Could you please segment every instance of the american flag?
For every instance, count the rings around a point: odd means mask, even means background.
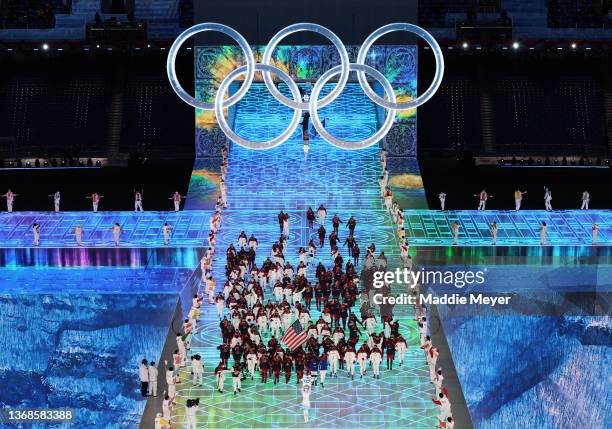
[[[303,329],[299,321],[300,320],[296,320],[289,328],[285,333],[281,340],[282,343],[286,345],[289,349],[293,350],[298,347],[302,344],[306,342],[307,338],[307,331]]]

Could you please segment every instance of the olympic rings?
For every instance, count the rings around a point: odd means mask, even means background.
[[[248,66],[242,66],[229,73],[227,77],[221,83],[215,98],[215,114],[220,128],[232,141],[241,146],[252,149],[269,149],[277,146],[281,144],[291,137],[299,125],[302,109],[294,109],[294,113],[290,124],[283,133],[273,139],[262,142],[256,142],[245,139],[234,132],[230,127],[226,120],[223,110],[224,102],[224,95],[231,83],[239,76],[248,72]],[[298,86],[288,74],[275,66],[257,63],[254,70],[265,72],[274,73],[282,79],[289,87],[294,98],[297,103],[301,102],[301,96]]]
[[[360,141],[345,141],[338,139],[330,134],[323,126],[320,120],[318,112],[319,103],[317,101],[320,92],[325,84],[334,76],[340,73],[340,66],[335,66],[322,75],[313,87],[309,104],[310,118],[315,129],[324,139],[335,146],[346,149],[362,149],[370,146],[381,140],[389,131],[393,125],[396,109],[388,109],[384,122],[380,129],[370,137]],[[356,71],[368,74],[380,82],[391,102],[395,102],[396,98],[392,86],[382,73],[371,67],[364,64],[350,63],[350,71]]]
[[[338,36],[325,27],[312,23],[297,23],[284,28],[274,35],[266,47],[261,63],[256,63],[253,53],[246,39],[235,30],[225,25],[217,23],[202,23],[189,28],[179,35],[170,48],[166,67],[170,84],[179,97],[192,107],[208,110],[214,110],[219,126],[228,138],[240,145],[252,149],[268,149],[278,146],[291,137],[299,125],[302,110],[308,110],[315,129],[323,139],[338,147],[346,149],[360,149],[368,147],[383,139],[393,126],[396,111],[418,107],[428,101],[440,87],[444,72],[444,60],[442,50],[432,35],[422,28],[410,23],[392,23],[379,28],[369,35],[359,49],[356,63],[350,63],[346,48]],[[222,82],[217,92],[214,103],[199,101],[189,95],[181,86],[176,75],[175,64],[178,52],[185,40],[193,35],[204,31],[217,31],[227,35],[235,40],[243,52],[246,64],[232,71]],[[405,102],[398,102],[391,84],[382,73],[365,64],[367,53],[375,42],[384,35],[396,31],[405,31],[413,33],[424,39],[432,49],[436,62],[435,76],[429,88],[415,99]],[[322,35],[331,41],[338,51],[340,58],[340,64],[327,71],[318,79],[313,88],[308,102],[303,102],[296,83],[286,72],[270,64],[273,52],[283,38],[299,31],[311,31]],[[262,72],[265,84],[274,98],[284,105],[294,109],[294,115],[287,129],[277,137],[263,142],[254,142],[238,136],[229,126],[223,114],[224,110],[240,101],[251,86],[256,70]],[[318,109],[332,103],[342,92],[348,80],[350,71],[355,71],[361,87],[370,100],[389,111],[380,129],[368,138],[358,141],[347,141],[338,139],[325,130],[318,115]],[[288,85],[293,96],[292,100],[283,95],[274,84],[270,73],[276,74]],[[224,96],[231,82],[243,73],[245,78],[238,91],[226,100]],[[372,88],[365,77],[366,73],[376,79],[382,85],[387,98],[380,97]],[[320,100],[318,98],[323,87],[330,79],[339,74],[338,82],[332,91]]]
[[[224,102],[224,107],[227,108],[237,103],[247,92],[253,80],[255,72],[255,61],[253,53],[250,46],[244,37],[231,27],[222,24],[214,23],[202,23],[193,26],[181,33],[173,43],[169,51],[166,68],[170,83],[177,95],[185,102],[193,107],[208,110],[214,110],[214,104],[197,100],[189,95],[182,87],[179,82],[176,72],[175,65],[178,52],[183,43],[190,37],[198,33],[208,31],[215,31],[220,32],[234,39],[238,44],[242,50],[246,61],[246,76],[243,83],[238,91],[231,97]]]
[[[340,94],[343,90],[349,78],[349,64],[350,62],[347,50],[339,37],[327,28],[317,24],[309,23],[298,23],[286,27],[274,35],[266,47],[262,59],[262,64],[269,64],[274,50],[282,39],[289,35],[302,31],[310,31],[318,33],[329,39],[338,51],[341,63],[341,71],[339,81],[334,89],[318,103],[319,107],[323,107],[334,101]],[[273,96],[277,100],[288,107],[301,109],[305,110],[309,108],[309,103],[296,103],[284,96],[274,85],[269,73],[264,72],[263,77],[266,86]]]
[[[393,108],[399,110],[409,109],[417,107],[425,103],[433,96],[440,86],[444,72],[444,63],[442,50],[433,36],[428,32],[422,28],[412,24],[406,23],[392,23],[379,28],[368,36],[360,48],[357,58],[356,64],[365,64],[366,55],[376,40],[388,33],[396,31],[405,31],[414,33],[423,38],[431,47],[436,60],[436,69],[434,78],[429,88],[421,95],[415,99],[405,102],[396,103],[385,100],[377,95],[370,86],[365,78],[365,74],[361,71],[356,72],[361,87],[369,98],[378,105],[388,108]]]

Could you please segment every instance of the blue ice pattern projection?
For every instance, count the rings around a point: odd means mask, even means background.
[[[0,377],[3,387],[0,391],[0,407],[69,408],[75,410],[76,420],[64,427],[87,428],[133,428],[138,426],[145,403],[139,393],[138,364],[144,357],[157,361],[167,335],[169,325],[177,302],[176,283],[183,283],[191,270],[160,269],[140,270],[113,268],[44,268],[0,269],[0,315],[0,329],[4,332],[0,357]]]
[[[280,134],[287,126],[293,114],[293,110],[277,102],[265,87],[264,83],[253,83],[252,88],[238,104],[235,108],[230,109],[230,117],[235,110],[234,130],[239,136],[257,141],[268,140]],[[333,135],[343,139],[356,141],[364,138],[374,133],[377,126],[373,103],[360,90],[358,84],[348,83],[344,90],[333,104],[321,108],[319,113],[321,120],[325,122],[325,128]],[[310,142],[311,149],[331,153],[331,146],[316,135],[312,135]],[[333,88],[335,84],[327,84],[321,92],[322,96],[327,95]],[[292,138],[301,142],[301,126],[295,132]],[[287,85],[279,84],[280,91],[288,96],[289,92]],[[300,84],[299,86],[306,89],[308,85]],[[266,119],[262,121],[262,114]]]
[[[467,306],[437,305],[440,316],[474,426],[478,429],[509,428],[532,428],[545,429],[568,428],[606,428],[612,420],[612,395],[608,378],[612,357],[612,319],[609,315],[610,295],[612,288],[612,265],[585,265],[568,260],[551,266],[519,265],[483,267],[469,266],[471,270],[483,269],[490,271],[485,285],[481,287],[450,290],[445,292],[482,292],[488,295],[511,296],[509,306]],[[438,268],[451,271],[466,270],[465,266],[446,266]],[[436,287],[436,293],[441,294],[442,287]]]
[[[377,45],[371,49],[366,62],[383,73],[394,87],[396,96],[400,102],[417,97],[417,53],[415,45],[389,46]],[[338,54],[333,46],[279,46],[273,55],[272,64],[287,71],[297,83],[317,80],[325,71],[340,63]],[[213,100],[220,83],[231,70],[243,64],[242,53],[238,47],[230,46],[196,47],[196,98],[208,101]],[[391,156],[416,156],[416,110],[399,111],[396,116],[396,123],[387,137],[386,142]],[[218,156],[221,148],[226,142],[226,138],[216,125],[213,113],[196,110],[196,156]],[[351,62],[355,61],[359,47],[350,45],[347,49]],[[260,62],[265,46],[254,46],[253,50],[256,60]],[[351,73],[351,81],[356,82],[356,76]],[[261,80],[261,76],[258,72],[256,79]],[[379,125],[381,119],[376,114]]]

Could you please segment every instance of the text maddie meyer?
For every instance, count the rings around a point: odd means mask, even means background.
[[[406,268],[402,269],[398,268],[394,271],[382,272],[375,272],[373,279],[373,287],[378,288],[382,288],[385,284],[390,285],[394,283],[405,284],[413,288],[418,284],[427,284],[431,285],[435,284],[452,285],[458,288],[462,288],[467,285],[480,285],[484,283],[485,279],[485,273],[481,271],[429,271],[422,269],[415,271],[411,271]]]
[[[465,305],[469,304],[476,305],[487,305],[491,306],[502,305],[509,305],[511,297],[507,296],[488,296],[478,293],[471,293],[466,296],[454,293],[455,294],[443,294],[439,296],[431,294],[420,294],[419,299],[419,304],[431,305],[429,304],[440,305]],[[417,303],[417,295],[400,294],[399,296],[384,296],[381,294],[375,294],[372,299],[376,305],[388,304],[395,305],[413,305]]]

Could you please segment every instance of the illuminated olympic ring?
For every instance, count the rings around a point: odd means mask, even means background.
[[[214,110],[219,126],[228,138],[237,144],[250,149],[268,149],[278,146],[290,138],[298,127],[302,111],[308,110],[314,127],[322,138],[333,145],[345,149],[361,149],[371,146],[385,137],[392,127],[396,110],[416,108],[429,100],[439,88],[444,74],[444,59],[440,47],[432,35],[422,28],[409,23],[392,23],[379,28],[369,35],[359,50],[356,63],[350,63],[347,51],[338,36],[324,26],[311,23],[300,23],[291,25],[281,30],[271,39],[264,52],[261,63],[256,63],[252,50],[242,35],[230,27],[216,23],[202,23],[189,28],[179,35],[170,48],[167,63],[167,73],[171,86],[180,98],[193,107],[205,110]],[[176,57],[181,46],[188,38],[203,31],[217,31],[227,35],[235,40],[243,52],[246,64],[232,71],[222,82],[217,92],[214,103],[199,101],[187,94],[178,81],[175,68]],[[413,33],[424,39],[432,49],[436,62],[435,76],[429,88],[416,99],[403,102],[397,102],[392,86],[382,73],[365,64],[367,53],[375,42],[386,34],[395,31],[405,31]],[[325,72],[315,84],[308,102],[303,102],[296,83],[286,72],[269,64],[274,50],[283,38],[300,31],[313,31],[329,39],[339,52],[340,64]],[[230,127],[223,114],[225,109],[239,102],[251,86],[256,70],[262,72],[265,84],[274,98],[284,105],[294,109],[294,114],[288,128],[276,138],[262,142],[254,142],[238,136]],[[333,136],[323,127],[318,114],[318,109],[332,103],[342,92],[348,80],[350,71],[356,71],[360,86],[368,97],[376,104],[388,110],[383,124],[379,130],[368,138],[358,141],[343,141]],[[274,84],[270,73],[275,74],[289,86],[293,100],[283,95]],[[238,91],[226,99],[224,97],[231,83],[240,75],[245,75],[244,81]],[[339,74],[338,82],[332,91],[320,100],[318,98],[323,87],[330,79]],[[382,85],[387,98],[381,97],[372,89],[365,76],[370,75]]]
[[[350,60],[346,49],[340,38],[327,28],[317,24],[309,23],[298,23],[286,27],[274,35],[266,47],[262,59],[262,64],[269,64],[274,50],[282,39],[294,33],[301,31],[310,31],[318,33],[329,39],[337,49],[340,57],[340,65],[341,69],[339,81],[333,90],[321,100],[317,102],[318,107],[323,107],[334,101],[340,94],[343,90],[349,78],[349,66]],[[268,72],[264,72],[263,76],[266,86],[273,96],[277,100],[288,107],[305,110],[309,109],[309,103],[297,103],[293,102],[283,95],[275,86]]]
[[[320,120],[318,112],[319,102],[317,102],[318,97],[323,87],[332,77],[341,73],[341,66],[335,66],[323,74],[315,84],[312,90],[309,105],[310,118],[315,129],[323,139],[338,147],[346,149],[360,149],[368,147],[376,143],[386,136],[393,125],[396,110],[392,108],[387,109],[385,120],[379,130],[371,136],[361,141],[343,141],[331,135],[324,127]],[[350,63],[349,70],[368,74],[375,78],[382,86],[386,94],[392,103],[396,101],[394,91],[390,83],[383,74],[372,67],[362,64]]]
[[[241,66],[228,74],[225,79],[221,83],[215,98],[214,107],[215,114],[219,126],[228,138],[237,144],[252,149],[269,149],[277,146],[281,144],[291,137],[299,125],[301,117],[302,109],[298,108],[294,109],[294,113],[290,124],[282,134],[275,138],[264,142],[255,142],[242,138],[231,129],[224,115],[224,95],[231,83],[240,75],[248,73],[248,66]],[[297,85],[287,73],[277,67],[266,64],[256,63],[255,69],[269,74],[271,71],[275,74],[288,85],[296,103],[300,103],[302,99]]]
[[[215,31],[220,32],[234,39],[242,50],[246,61],[246,75],[243,83],[238,91],[231,97],[224,102],[224,107],[229,107],[237,103],[247,92],[253,80],[255,72],[255,61],[253,53],[249,44],[240,33],[228,26],[216,23],[202,23],[190,27],[179,35],[170,48],[166,64],[167,73],[171,86],[179,97],[188,104],[195,108],[199,108],[205,110],[214,110],[214,104],[205,102],[199,101],[189,95],[182,87],[179,82],[176,72],[175,65],[178,52],[183,43],[190,37],[201,32],[210,31]]]
[[[396,103],[388,101],[378,96],[366,80],[363,71],[357,71],[358,79],[361,87],[369,98],[375,103],[383,107],[401,110],[415,108],[425,103],[433,96],[440,86],[444,72],[444,60],[442,50],[433,36],[424,29],[415,25],[407,23],[392,23],[381,27],[370,34],[359,49],[357,60],[356,64],[365,64],[366,55],[376,40],[386,34],[396,31],[405,31],[414,33],[424,39],[430,46],[434,54],[436,62],[436,69],[433,81],[428,89],[416,99],[405,102]]]

